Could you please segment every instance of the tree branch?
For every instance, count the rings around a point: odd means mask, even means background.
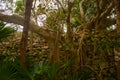
[[[84,0],[82,0],[79,4],[80,13],[82,20],[82,22],[85,22],[85,16],[82,4],[83,4]]]
[[[35,33],[36,33],[46,39],[50,39],[48,40],[54,39],[55,40],[56,31],[51,30],[43,27],[41,27],[37,25],[31,20],[30,23],[30,30]],[[17,24],[23,26],[24,26],[24,17],[19,15],[14,14],[12,15],[7,15],[0,13],[0,20],[5,22]]]
[[[72,33],[72,28],[70,20],[71,20],[71,13],[73,5],[75,4],[68,1],[68,10],[66,22],[67,22],[67,32],[68,42],[72,42],[72,36],[73,38]]]
[[[110,12],[113,8],[114,4],[113,6],[113,2],[111,2],[104,12],[101,14],[100,18],[103,18],[107,16],[109,14],[107,13],[111,13]]]
[[[101,10],[99,6],[100,2],[99,4],[99,0],[95,0],[96,4],[97,14],[97,18],[99,18],[101,13]]]

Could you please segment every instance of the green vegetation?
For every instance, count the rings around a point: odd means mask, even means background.
[[[1,40],[11,35],[15,30],[11,27],[9,26],[10,27],[6,26],[5,25],[3,22],[0,22],[0,40]]]
[[[16,0],[15,2],[12,0],[5,0],[0,2],[6,4],[6,8],[1,8],[0,13],[0,80],[120,80],[120,59],[119,55],[120,51],[120,8],[119,0],[54,0],[33,0],[33,2],[29,0]],[[13,14],[8,15],[3,12],[10,9]],[[23,32],[19,32],[19,25],[23,26]],[[26,3],[31,3],[32,8],[30,8],[30,4]],[[31,12],[29,16],[27,12]],[[16,29],[12,27],[16,27]],[[42,23],[42,28],[41,26]]]

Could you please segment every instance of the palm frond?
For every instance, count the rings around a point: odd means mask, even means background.
[[[4,26],[6,25],[2,22],[0,22],[0,40],[7,37],[11,35],[11,33],[13,33],[15,31],[14,28],[13,28],[10,26]]]
[[[2,63],[1,61],[0,72],[0,80],[19,80],[16,78],[17,72],[15,68],[12,64],[12,62],[8,61],[3,61]]]

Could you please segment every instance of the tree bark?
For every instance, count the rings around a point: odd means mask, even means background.
[[[116,12],[117,18],[117,22],[116,20],[117,26],[117,34],[120,34],[120,0],[114,0]],[[118,80],[120,80],[120,59],[117,63],[117,67],[118,75]],[[118,53],[120,53],[120,46],[118,49]],[[120,43],[120,38],[118,38],[118,43]]]
[[[48,40],[55,40],[56,39],[55,36],[57,36],[57,32],[56,31],[45,28],[43,27],[45,26],[40,27],[42,26],[39,26],[36,24],[31,20],[30,21],[30,26],[29,27],[31,31],[39,35]],[[7,15],[0,13],[0,20],[5,22],[17,24],[23,26],[24,26],[24,17],[19,15],[14,14],[12,15]]]
[[[26,65],[26,55],[27,43],[28,39],[27,41],[28,37],[28,33],[29,29],[30,24],[29,26],[31,12],[32,4],[33,0],[27,0],[26,2],[25,13],[24,26],[21,40],[20,45],[20,55],[21,61],[24,66]]]

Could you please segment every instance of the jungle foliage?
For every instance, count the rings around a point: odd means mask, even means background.
[[[18,79],[27,80],[119,80],[119,66],[120,62],[119,57],[119,52],[120,42],[119,38],[120,28],[120,12],[119,7],[120,9],[120,0],[55,0],[57,1],[51,0],[35,0],[32,2],[32,7],[30,10],[29,7],[31,5],[25,5],[29,0],[18,0],[16,2],[8,1],[6,2],[13,4],[15,8],[12,15],[8,15],[0,13],[0,21],[5,21],[0,23],[0,39],[5,38],[11,35],[11,32],[13,32],[16,34],[12,35],[14,37],[18,36],[18,31],[14,32],[12,28],[5,27],[5,26],[4,22],[11,23],[17,24],[23,26],[25,30],[21,33],[28,35],[24,31],[30,31],[26,40],[22,42],[24,47],[25,47],[23,53],[21,53],[22,49],[18,50],[21,44],[20,44],[12,38],[10,38],[12,47],[4,49],[6,50],[0,52],[0,64],[3,66],[0,66],[0,75],[2,80],[20,80]],[[31,11],[31,16],[28,17],[26,10]],[[30,19],[30,24],[28,20],[29,25],[25,24],[25,20]],[[9,52],[13,56],[5,55]],[[21,41],[16,38],[16,40]],[[24,66],[23,63],[21,63],[24,62]],[[14,54],[14,59],[13,57]],[[24,55],[24,60],[23,58]]]

